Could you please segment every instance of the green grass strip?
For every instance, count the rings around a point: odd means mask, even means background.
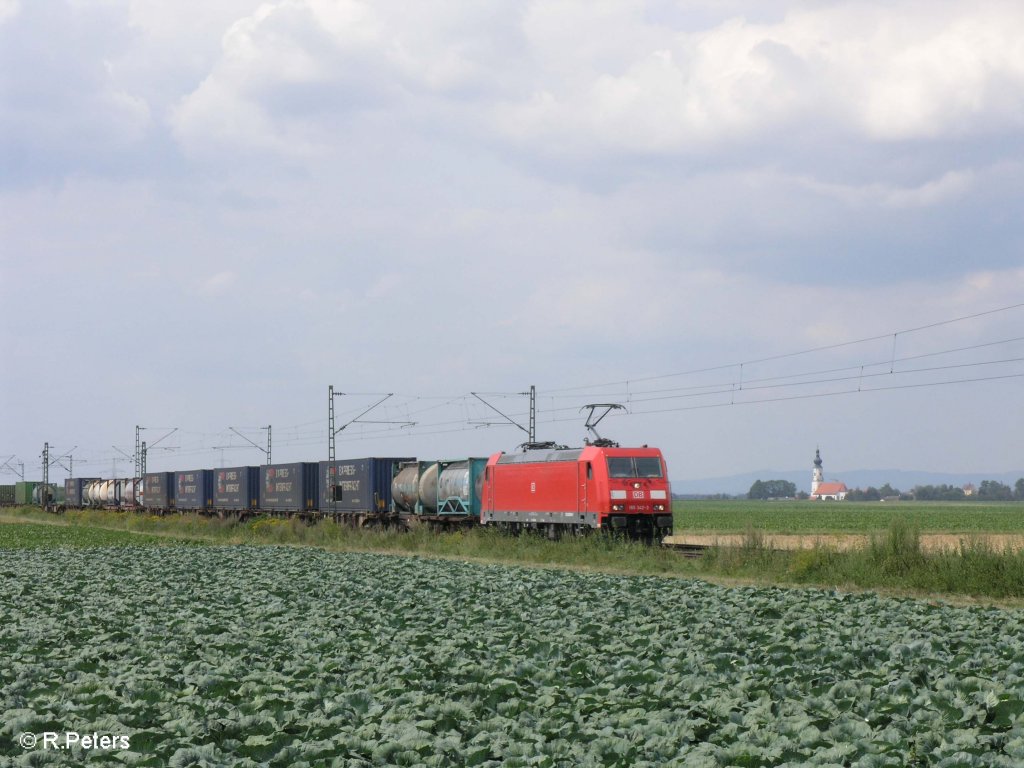
[[[245,522],[188,515],[156,516],[115,512],[78,511],[56,516],[28,509],[5,513],[8,519],[37,523],[27,527],[0,523],[0,546],[104,546],[128,543],[165,544],[184,540],[224,544],[311,546],[335,551],[378,552],[560,568],[585,569],[624,574],[739,579],[759,583],[870,589],[1007,599],[1024,599],[1024,552],[999,551],[984,542],[966,537],[954,551],[925,553],[920,546],[920,528],[905,520],[892,520],[887,529],[874,533],[861,548],[842,552],[824,546],[798,551],[775,551],[768,547],[762,530],[748,526],[740,547],[709,549],[701,558],[685,559],[673,550],[598,535],[555,541],[528,535],[515,537],[479,528],[443,534],[421,528],[410,531],[355,529],[325,521],[309,524],[297,519],[262,518]]]

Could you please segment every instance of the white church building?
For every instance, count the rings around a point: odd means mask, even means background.
[[[816,453],[813,464],[810,500],[844,500],[848,492],[848,488],[844,483],[835,481],[829,482],[823,482],[822,460],[820,456],[820,449],[816,449]]]

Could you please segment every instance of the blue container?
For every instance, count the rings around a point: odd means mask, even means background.
[[[65,481],[65,505],[74,508],[80,508],[84,506],[84,501],[83,497],[85,484],[100,478],[67,478]]]
[[[178,510],[205,511],[212,508],[213,496],[213,470],[193,470],[175,473],[175,505]]]
[[[315,511],[319,505],[318,478],[318,464],[314,462],[289,463],[288,464],[266,465],[260,467],[259,497],[259,509],[265,511],[302,512]]]
[[[173,472],[146,473],[144,480],[143,506],[150,509],[175,509],[175,481]]]
[[[333,463],[333,470],[330,461],[319,462],[319,508],[322,513],[340,512],[385,513],[391,509],[392,496],[391,485],[400,463],[415,461],[410,458],[363,458],[338,460]]]
[[[213,496],[213,508],[219,510],[245,511],[257,509],[259,501],[260,467],[256,466],[239,467],[213,470],[214,479]]]

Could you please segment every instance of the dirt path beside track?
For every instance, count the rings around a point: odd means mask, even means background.
[[[999,553],[1009,549],[1016,552],[1024,550],[1024,534],[962,534],[948,533],[930,534],[920,534],[921,549],[929,552],[958,550],[962,543],[968,545],[975,543],[986,544]],[[797,535],[764,533],[765,547],[782,550],[804,549],[823,546],[842,551],[862,547],[869,541],[870,536],[861,534],[803,534]],[[746,536],[742,534],[681,534],[666,538],[665,543],[674,545],[739,547],[743,545]]]

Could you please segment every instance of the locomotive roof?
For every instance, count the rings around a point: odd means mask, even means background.
[[[586,451],[589,459],[597,455],[615,456],[648,455],[659,455],[658,449],[645,446],[640,448],[632,447],[618,447],[614,448],[590,445],[582,448],[564,449],[530,449],[516,453],[502,453],[497,460],[498,464],[534,463],[551,462],[570,462],[579,461]]]
[[[529,450],[519,453],[511,453],[502,454],[498,459],[498,464],[578,461],[584,449],[552,450],[542,449],[540,450]]]

